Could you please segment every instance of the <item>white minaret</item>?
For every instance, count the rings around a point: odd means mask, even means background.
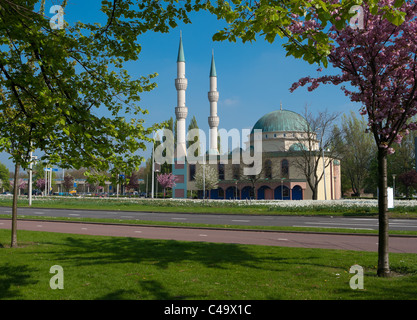
[[[210,90],[208,93],[208,97],[210,104],[210,115],[208,118],[208,122],[210,129],[209,128],[210,136],[210,143],[209,154],[218,154],[217,138],[218,134],[219,117],[217,115],[217,102],[219,98],[219,93],[217,90],[217,77],[214,58],[214,53],[212,53],[212,57],[210,73],[209,78],[210,76]]]
[[[175,80],[175,85],[177,92],[177,108],[176,106],[175,111],[177,122],[177,159],[183,159],[186,155],[186,120],[188,109],[185,104],[185,91],[187,88],[187,80],[185,77],[185,60],[181,34],[180,38],[180,42],[178,55],[177,62],[177,77]]]

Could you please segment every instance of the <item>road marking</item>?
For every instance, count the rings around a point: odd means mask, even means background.
[[[209,235],[203,234],[199,234],[199,236],[203,237],[207,237]]]
[[[187,218],[172,218],[170,219],[177,220],[187,220]]]
[[[132,216],[121,216],[121,218],[135,218]]]
[[[5,211],[5,213],[12,213],[12,211]]]
[[[87,228],[81,228],[81,230],[87,230]]]
[[[43,212],[34,212],[34,214],[46,214]]]
[[[340,223],[336,222],[305,222],[305,224],[310,224],[319,225],[323,224],[328,225],[334,225],[338,226],[342,228],[346,228],[344,226],[348,225],[359,226],[378,226],[378,224],[361,224],[338,222]]]
[[[69,216],[80,216],[80,214],[69,214]]]
[[[142,231],[133,231],[136,233],[142,233]]]
[[[326,226],[315,226],[297,225],[292,225],[292,227],[309,228],[326,228],[333,229],[338,227]],[[354,228],[344,227],[340,226],[340,228],[346,229],[359,230],[373,230],[375,229],[369,228]]]
[[[42,227],[42,225],[37,225],[37,227]]]
[[[290,241],[287,239],[283,238],[279,238],[276,240],[283,241]]]
[[[231,220],[234,222],[250,222],[250,220]]]

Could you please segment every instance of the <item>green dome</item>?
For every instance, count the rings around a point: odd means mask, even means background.
[[[306,130],[307,122],[302,116],[295,112],[287,110],[276,110],[265,115],[258,120],[252,130],[252,134],[255,129],[260,129],[264,132],[289,132],[287,131],[305,132]]]
[[[296,151],[307,150],[306,146],[301,143],[295,143],[290,146],[289,151]]]

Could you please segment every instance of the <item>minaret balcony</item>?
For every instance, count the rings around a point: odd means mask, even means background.
[[[218,127],[219,123],[219,117],[217,116],[209,116],[208,119],[208,123],[210,128],[214,127]]]
[[[175,110],[176,118],[179,119],[186,119],[188,112],[188,108],[186,107],[176,107]]]
[[[208,98],[210,102],[217,102],[219,98],[219,92],[217,91],[212,91],[208,92]]]
[[[186,90],[187,88],[188,82],[186,78],[179,78],[175,79],[175,86],[177,90]]]

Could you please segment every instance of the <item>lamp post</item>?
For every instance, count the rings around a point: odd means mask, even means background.
[[[281,200],[283,200],[283,182],[285,179],[286,178],[281,178]]]
[[[29,206],[33,205],[32,204],[32,178],[33,160],[36,160],[37,158],[37,156],[33,156],[33,152],[31,150],[30,154],[30,158],[29,173],[29,188],[28,192],[29,196]]]
[[[152,176],[151,193],[151,198],[154,198],[154,168],[155,170],[154,163],[154,144],[153,142],[152,157]]]
[[[395,182],[396,174],[392,174],[393,180],[393,195],[395,199]]]
[[[325,165],[324,152],[324,147],[322,147],[322,151],[323,167],[323,172],[324,186],[324,190],[325,200],[327,200],[327,197],[326,182]]]
[[[206,196],[205,185],[205,162],[204,160],[206,159],[202,158],[204,159],[203,162],[203,199],[204,201]]]

